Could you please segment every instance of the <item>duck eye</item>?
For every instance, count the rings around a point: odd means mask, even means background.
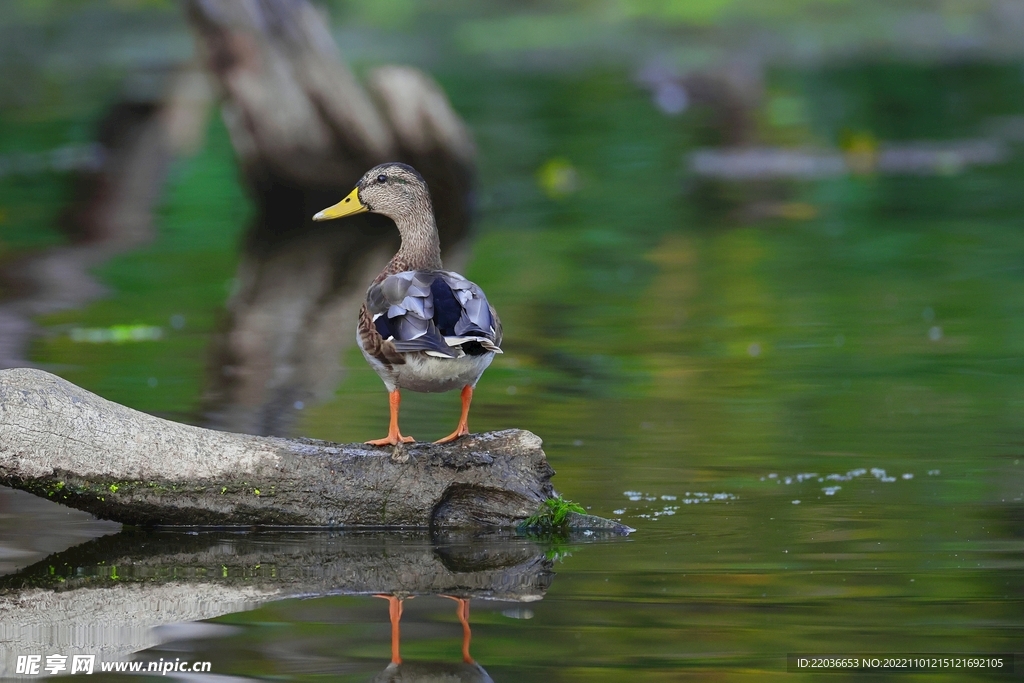
[[[377,182],[381,184],[386,183],[387,179],[387,175],[382,174],[377,177]]]

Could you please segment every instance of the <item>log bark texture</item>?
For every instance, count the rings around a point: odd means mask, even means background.
[[[413,444],[393,449],[301,439],[261,437],[214,431],[167,421],[106,400],[49,373],[32,369],[0,370],[0,482],[115,521],[135,525],[258,525],[396,527],[512,527],[536,511],[541,502],[555,493],[549,480],[553,474],[536,435],[520,430],[475,434],[446,445]],[[603,526],[598,522],[581,521],[577,526]]]

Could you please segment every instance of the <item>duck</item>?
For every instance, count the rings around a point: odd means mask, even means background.
[[[414,168],[400,162],[381,163],[365,173],[351,192],[338,203],[315,214],[312,220],[323,221],[369,212],[383,215],[393,220],[401,236],[401,247],[370,285],[358,316],[356,341],[364,357],[382,380],[389,394],[390,423],[387,436],[365,442],[375,446],[395,446],[415,440],[402,434],[398,425],[402,389],[419,392],[442,392],[461,389],[461,416],[454,432],[434,443],[448,443],[469,434],[468,417],[475,387],[496,354],[501,354],[502,326],[497,314],[480,287],[463,276],[443,269],[437,225],[426,181]]]

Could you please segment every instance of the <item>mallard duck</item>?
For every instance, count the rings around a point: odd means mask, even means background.
[[[435,443],[449,442],[468,434],[468,415],[475,385],[500,349],[502,330],[498,317],[480,287],[457,273],[443,270],[438,233],[429,192],[423,177],[409,165],[388,162],[370,169],[343,200],[313,216],[317,222],[370,211],[392,218],[401,234],[401,247],[369,287],[357,324],[357,343],[364,356],[383,381],[389,393],[390,423],[387,437],[365,442],[375,446],[394,445],[415,440],[399,431],[398,419],[402,388],[420,392],[441,392],[461,388],[462,413],[455,431]]]

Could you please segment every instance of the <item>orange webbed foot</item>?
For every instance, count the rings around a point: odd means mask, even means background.
[[[388,435],[382,439],[370,440],[365,442],[365,444],[375,446],[393,446],[403,443],[411,443],[415,441],[414,437],[401,435],[398,425],[399,408],[401,400],[400,393],[397,389],[389,392],[389,399],[390,419]]]
[[[389,435],[381,439],[369,440],[363,443],[368,445],[379,446],[393,446],[402,443],[411,443],[416,441],[412,436],[402,436],[401,434]]]
[[[462,410],[459,422],[455,431],[443,438],[434,442],[435,444],[439,444],[451,442],[463,436],[469,435],[468,422],[468,416],[473,394],[473,387],[468,385],[463,388],[461,394]]]
[[[449,443],[463,436],[469,435],[468,426],[460,425],[453,433],[445,437],[434,442],[436,444]]]

